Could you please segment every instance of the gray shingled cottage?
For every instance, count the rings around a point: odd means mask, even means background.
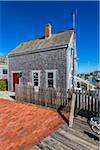
[[[31,40],[22,43],[9,53],[8,57],[9,59],[9,90],[15,91],[15,84],[19,84],[19,77],[21,74],[21,82],[24,84],[31,84],[36,87],[40,87],[45,88],[49,87],[58,88],[58,87],[67,89],[71,89],[75,84],[74,78],[73,78],[76,73],[76,35],[74,30],[72,29],[57,33],[52,33],[50,24],[45,25],[45,35],[44,37]]]

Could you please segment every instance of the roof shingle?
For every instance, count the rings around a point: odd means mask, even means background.
[[[57,34],[52,34],[51,38],[44,38],[46,37],[36,39],[30,40],[26,42],[21,43],[21,44],[14,49],[9,53],[9,56],[15,54],[19,54],[23,52],[25,53],[26,52],[33,51],[37,51],[50,48],[54,47],[59,46],[67,45],[69,43],[71,36],[74,31],[75,30],[69,29],[71,30],[67,30],[63,32],[55,33]]]

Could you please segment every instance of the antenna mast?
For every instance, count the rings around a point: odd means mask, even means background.
[[[73,29],[77,28],[76,27],[76,20],[77,10],[77,8],[73,14],[72,12],[73,20]]]
[[[75,29],[75,21],[76,17],[75,19],[75,13],[71,14],[73,15],[73,29]]]

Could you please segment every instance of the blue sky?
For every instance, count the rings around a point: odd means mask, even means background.
[[[10,1],[2,2],[0,0],[0,52],[4,55],[6,55],[21,42],[40,37],[44,35],[44,30],[45,24],[50,23],[52,24],[52,32],[57,32],[64,31],[64,30],[72,28],[72,12],[74,12],[77,8],[76,27],[77,51],[79,60],[78,59],[79,67],[79,72],[88,72],[93,70],[98,69],[99,59],[99,6],[99,2],[93,1],[88,1],[90,2],[84,1],[77,1],[71,2],[73,1],[53,2],[45,2],[38,2],[30,1],[32,2],[19,1],[13,2],[15,1],[9,2]]]

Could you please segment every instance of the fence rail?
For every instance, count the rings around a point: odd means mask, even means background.
[[[17,101],[18,100],[26,102],[35,104],[40,105],[57,109],[58,108],[61,106],[63,106],[67,112],[68,110],[69,112],[71,103],[72,95],[73,91],[67,91],[64,89],[42,89],[41,87],[37,93],[32,86],[20,85],[16,85],[15,92],[15,96]],[[76,98],[75,103],[76,103],[75,107],[77,108],[74,108],[80,110],[82,109],[88,111],[94,112],[95,113],[99,113],[100,107],[100,103],[99,99],[98,92],[82,91],[74,91],[75,95],[76,93]]]
[[[71,92],[66,92],[65,90],[61,89],[56,89],[58,90],[52,89],[46,89],[40,88],[38,92],[36,92],[32,86],[20,85],[16,85],[15,92],[15,96],[16,100],[18,100],[26,102],[35,104],[44,106],[54,108],[56,109],[60,107],[60,106],[67,107],[67,110],[71,109],[70,108],[71,96],[72,96]]]
[[[76,108],[81,110],[82,109],[88,111],[90,111],[95,113],[99,113],[100,109],[100,105],[99,94],[97,91],[75,91],[76,97]]]

